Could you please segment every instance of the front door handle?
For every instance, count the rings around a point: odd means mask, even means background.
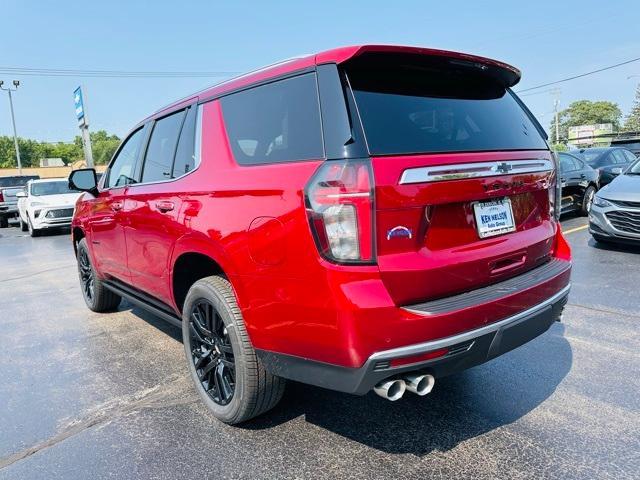
[[[120,211],[123,207],[123,202],[119,201],[115,201],[111,203],[111,206],[112,210],[116,211]]]
[[[156,207],[160,212],[165,213],[166,213],[173,210],[175,206],[173,202],[169,201],[160,201],[156,203]]]

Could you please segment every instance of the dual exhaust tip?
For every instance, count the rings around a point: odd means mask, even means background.
[[[377,384],[374,388],[374,392],[381,397],[391,401],[399,400],[407,390],[420,396],[424,396],[431,392],[435,383],[435,378],[429,374],[411,373],[403,376],[403,378],[389,379],[383,381]]]

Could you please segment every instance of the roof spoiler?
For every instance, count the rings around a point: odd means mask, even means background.
[[[521,71],[510,65],[488,58],[457,52],[443,50],[423,48],[385,45],[367,45],[355,48],[349,47],[342,49],[334,57],[334,61],[339,64],[353,61],[364,56],[371,57],[381,54],[386,57],[395,54],[402,56],[413,57],[417,59],[421,56],[434,57],[441,57],[448,60],[454,66],[467,67],[471,69],[476,69],[493,78],[506,88],[514,87],[521,79]],[[322,53],[317,56],[317,63],[323,63]]]

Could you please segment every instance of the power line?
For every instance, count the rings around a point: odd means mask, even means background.
[[[5,67],[0,67],[0,74],[5,74],[25,76],[58,77],[62,76],[112,78],[177,78],[200,77],[226,77],[235,75],[239,72],[227,71],[135,71],[113,70],[60,69],[52,68]]]
[[[559,80],[520,90],[517,91],[517,93],[525,92],[565,82],[597,73],[618,67],[624,65],[632,63],[640,60],[640,57],[638,57],[627,61],[605,67],[585,73],[569,77]]]

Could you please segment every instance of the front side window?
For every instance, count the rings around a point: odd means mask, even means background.
[[[143,183],[166,180],[172,178],[173,159],[176,152],[176,148],[185,113],[184,111],[180,111],[155,121],[147,149],[143,168],[142,179]]]
[[[235,159],[240,165],[251,165],[319,159],[324,156],[315,74],[305,74],[299,76],[248,89],[222,98],[221,102],[227,134]]]
[[[366,60],[346,66],[346,70],[362,121],[370,153],[381,155],[445,152],[546,149],[546,143],[537,127],[510,91],[493,78],[488,77],[481,69],[470,70],[438,58],[376,57],[378,61]]]
[[[144,129],[140,128],[135,132],[125,141],[111,165],[106,183],[106,188],[121,187],[137,182],[134,177],[136,164],[142,143]]]

